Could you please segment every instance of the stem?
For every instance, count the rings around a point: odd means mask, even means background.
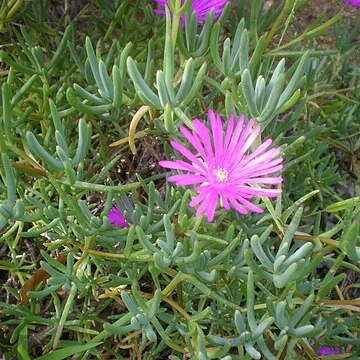
[[[53,346],[53,351],[57,348],[62,332],[64,325],[72,305],[77,291],[77,286],[73,283],[66,303],[61,316],[55,336]]]
[[[187,275],[187,280],[199,290],[209,297],[216,300],[232,309],[241,311],[242,309],[241,307],[229,301],[218,295],[218,294],[211,290],[209,288],[194,277],[190,275]]]
[[[80,258],[76,263],[74,266],[74,270],[77,270],[79,267],[85,260],[89,254],[89,251],[91,246],[95,239],[95,235],[93,235],[91,236],[86,238],[85,243],[85,245],[83,249],[83,253]]]
[[[72,186],[76,188],[78,188],[91,191],[106,192],[112,191],[119,192],[127,192],[135,189],[141,186],[140,182],[135,182],[133,183],[116,186],[110,186],[98,184],[94,184],[80,181],[76,181]],[[62,180],[61,182],[62,184],[71,186],[69,182],[66,180]]]
[[[180,15],[179,15],[175,13],[173,16],[172,27],[171,32],[171,36],[173,48],[175,48],[176,40],[177,40],[178,30],[180,22]]]
[[[125,260],[128,260],[136,262],[147,262],[152,261],[153,257],[151,255],[143,254],[142,255],[142,250],[139,251],[131,254],[129,257],[121,253],[112,253],[101,251],[88,249],[86,254],[89,254],[101,257],[114,258]],[[72,241],[72,244],[78,247],[84,251],[86,251],[85,250],[84,246],[80,243],[76,241]]]
[[[162,295],[167,297],[178,285],[189,277],[189,275],[178,272],[176,275],[169,284],[162,292]]]
[[[129,129],[129,134],[128,139],[130,148],[133,154],[136,154],[137,150],[135,145],[136,129],[138,124],[144,115],[150,110],[150,106],[141,106],[135,114],[131,121]]]
[[[109,147],[114,147],[125,144],[129,142],[129,137],[125,137],[121,139],[114,142],[109,145]],[[137,139],[145,137],[147,135],[146,131],[149,129],[147,127],[146,129],[136,132],[134,136],[134,139]]]
[[[304,240],[309,242],[313,242],[317,240],[317,239],[324,243],[328,245],[335,246],[333,247],[339,248],[339,241],[333,240],[333,239],[321,236],[302,235],[294,235],[294,239],[297,240]]]
[[[22,4],[23,2],[23,0],[17,0],[16,2],[9,11],[6,18],[8,20],[12,19],[11,18],[16,12]]]
[[[172,289],[173,288],[174,288],[188,276],[179,272],[168,286],[167,288],[162,291],[162,297],[161,295],[162,300],[166,302],[172,306],[187,319],[191,318],[190,317],[184,310],[177,306],[171,300],[166,297],[167,295],[164,291],[169,288],[169,286],[173,283]],[[131,312],[130,312],[126,314],[121,318],[113,323],[112,325],[118,327],[122,326],[131,321],[132,316],[133,316]],[[94,343],[102,341],[107,338],[110,334],[105,330],[102,331],[102,332],[89,341],[89,343]],[[171,340],[165,342],[170,346],[175,345],[173,342],[169,343],[170,341]],[[171,289],[170,289],[169,293],[173,290]]]
[[[267,36],[266,41],[266,46],[267,48],[269,44],[275,34],[277,33],[278,29],[286,15],[291,15],[294,9],[296,2],[296,0],[286,0],[284,7],[276,20]],[[283,36],[282,36],[280,41],[282,40]]]

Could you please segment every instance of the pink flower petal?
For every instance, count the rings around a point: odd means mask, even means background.
[[[213,221],[216,208],[218,199],[218,197],[217,193],[213,192],[211,192],[209,196],[209,204],[206,211],[207,220],[210,222],[212,222]]]
[[[189,160],[197,165],[205,171],[206,171],[206,169],[203,164],[199,161],[199,159],[195,156],[187,149],[182,145],[174,141],[171,141],[171,146],[172,144],[173,148],[179,152]]]
[[[209,116],[212,132],[214,142],[215,158],[215,159],[219,160],[221,158],[223,150],[222,151],[223,146],[222,142],[223,138],[223,129],[220,118],[214,114],[214,113],[211,109],[209,112]]]
[[[209,163],[213,163],[214,159],[214,156],[212,146],[207,127],[197,119],[193,120],[193,124],[198,134],[204,145],[206,152],[206,156],[205,160]]]
[[[278,196],[281,192],[281,190],[279,189],[267,189],[257,188],[253,188],[249,186],[242,186],[238,188],[240,192],[246,194],[259,196],[274,197]]]
[[[192,0],[192,9],[197,13],[198,23],[202,24],[205,22],[207,13],[213,10],[216,18],[221,14],[225,5],[228,0]],[[168,4],[167,0],[154,0],[159,6],[164,7]],[[181,22],[182,26],[184,26],[185,20],[186,15],[182,15]],[[182,4],[185,2],[182,0],[181,3]],[[158,12],[155,9],[154,12]]]
[[[250,210],[257,213],[263,213],[263,209],[255,205],[243,197],[240,197],[240,196],[236,199]]]
[[[195,134],[193,134],[187,129],[183,126],[182,127],[181,125],[180,130],[185,137],[189,142],[198,152],[201,157],[206,161],[207,156],[203,146],[200,141],[197,135]]]
[[[228,151],[229,144],[233,133],[234,127],[234,115],[231,115],[229,119],[228,124],[226,130],[224,145],[224,152],[227,153]],[[244,117],[243,115],[240,119],[239,117],[239,122],[242,121],[243,121]]]
[[[168,181],[173,182],[174,182],[179,186],[184,186],[196,184],[204,182],[204,180],[207,180],[202,176],[198,175],[181,174],[177,175],[169,176]]]
[[[207,207],[208,207],[210,201],[210,197],[208,195],[202,202],[198,208],[196,212],[196,216],[200,216],[201,215],[205,212]]]
[[[245,179],[246,183],[253,184],[277,184],[282,183],[283,179],[282,177],[276,177],[272,178],[270,177],[266,178],[262,177],[258,177],[260,178],[253,178],[255,179],[248,178],[250,179]]]
[[[282,183],[283,178],[276,173],[282,170],[283,158],[279,157],[279,150],[271,147],[271,139],[266,140],[256,148],[251,150],[260,134],[260,127],[253,129],[254,120],[250,120],[244,127],[244,116],[240,116],[235,125],[234,115],[230,117],[225,131],[220,116],[209,110],[209,126],[197,119],[193,120],[194,130],[190,131],[184,125],[179,129],[188,143],[194,148],[195,154],[179,143],[172,140],[171,144],[175,150],[185,157],[189,162],[181,160],[171,161],[161,161],[160,165],[167,168],[183,171],[184,173],[169,177],[168,181],[174,182],[179,186],[194,185],[197,194],[189,203],[190,207],[198,206],[196,213],[197,217],[205,212],[208,221],[212,221],[215,216],[216,208],[220,199],[220,206],[227,210],[234,209],[241,214],[247,214],[249,210],[260,214],[264,210],[250,200],[255,196],[272,198],[281,194],[281,189],[267,188]]]
[[[199,169],[198,169],[186,162],[181,160],[177,160],[175,161],[160,161],[159,164],[160,166],[171,169],[184,170],[191,171],[189,172],[199,173]]]
[[[207,192],[203,192],[201,193],[195,197],[190,201],[189,206],[192,207],[196,206],[201,202],[207,197],[208,197],[208,193]]]
[[[272,141],[271,139],[267,139],[267,140],[251,153],[247,156],[243,158],[242,163],[244,165],[248,163],[251,160],[255,158],[259,158],[257,157],[262,153],[271,145]]]
[[[220,194],[220,198],[222,205],[226,210],[230,210],[231,208],[229,203],[225,194]]]
[[[130,226],[128,222],[126,220],[123,214],[119,208],[117,204],[115,204],[111,209],[108,215],[109,222],[115,227],[126,228]]]
[[[231,198],[230,197],[230,201],[231,203],[234,207],[239,213],[244,215],[248,214],[248,211],[235,200],[237,199]]]

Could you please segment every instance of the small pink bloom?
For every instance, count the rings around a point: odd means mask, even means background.
[[[360,6],[360,0],[343,0],[354,7],[359,8]]]
[[[115,204],[111,209],[108,215],[108,218],[111,224],[115,227],[125,228],[129,227],[129,223],[126,220],[123,214],[120,210],[117,204]]]
[[[260,127],[253,128],[254,122],[253,118],[245,125],[243,115],[236,121],[232,114],[225,129],[220,116],[209,110],[210,130],[204,123],[197,119],[193,120],[194,131],[190,131],[183,126],[179,127],[181,132],[194,149],[193,153],[183,145],[175,141],[171,142],[172,147],[188,160],[163,161],[159,163],[162,167],[184,171],[185,173],[169,176],[168,181],[174,182],[179,186],[196,185],[195,190],[198,194],[190,201],[190,206],[193,207],[200,204],[195,216],[205,213],[209,222],[213,220],[218,200],[223,208],[229,210],[233,208],[242,214],[247,214],[249,210],[259,213],[264,211],[249,200],[254,196],[275,197],[281,193],[281,189],[267,188],[259,188],[258,185],[275,185],[282,182],[282,176],[271,177],[267,176],[282,170],[282,158],[278,156],[279,150],[271,147],[272,140],[268,139],[259,146],[251,151],[249,150],[260,133]]]
[[[317,354],[319,356],[326,356],[342,354],[342,353],[338,347],[329,346],[325,345],[323,345],[318,349]]]
[[[204,23],[206,19],[206,14],[212,10],[214,10],[214,15],[215,19],[219,17],[222,12],[224,7],[228,0],[192,0],[191,9],[197,13],[197,19],[200,24]],[[168,4],[167,0],[154,0],[158,5],[164,8]],[[163,9],[157,9],[153,12],[164,15],[166,11]],[[184,14],[181,18],[181,23],[183,27],[185,22]],[[182,4],[185,2],[182,0],[181,3]]]

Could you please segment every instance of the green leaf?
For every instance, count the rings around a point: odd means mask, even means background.
[[[276,287],[280,289],[288,285],[296,277],[296,273],[298,268],[298,263],[293,263],[286,269],[284,273],[280,274],[275,274],[273,278],[273,282]]]
[[[325,211],[328,212],[336,212],[341,211],[346,209],[351,202],[355,202],[354,203],[355,206],[359,201],[360,203],[360,196],[356,196],[358,197],[355,197],[337,202],[330,205],[325,208]]]
[[[241,80],[241,87],[248,106],[252,116],[257,118],[260,115],[255,101],[255,92],[251,77],[250,71],[247,69],[242,73]]]
[[[93,115],[99,115],[107,113],[111,107],[111,105],[110,104],[91,106],[78,100],[76,97],[74,90],[72,88],[68,88],[66,92],[66,97],[71,106],[81,113]]]
[[[97,342],[95,343],[90,343],[81,345],[66,347],[68,348],[60,349],[55,351],[39,357],[34,360],[60,360],[65,359],[75,354],[81,353],[96,347],[102,343],[103,342]]]
[[[270,199],[267,197],[262,196],[261,198],[270,214],[272,219],[276,225],[277,228],[282,232],[283,232],[283,226],[280,219],[277,216],[275,212],[275,210],[272,204]]]
[[[308,199],[317,194],[320,190],[314,190],[303,196],[299,199],[294,202],[294,203],[285,210],[281,216],[281,218],[284,223],[287,222],[287,221],[289,217],[294,211],[294,210],[302,204]]]
[[[192,83],[193,76],[194,72],[194,63],[192,58],[189,58],[186,62],[182,77],[180,86],[175,98],[174,102],[176,106],[183,101],[190,90]]]
[[[161,109],[162,107],[159,97],[152,91],[145,81],[141,75],[135,62],[131,57],[127,57],[127,69],[130,76],[132,80],[140,98],[145,104],[153,107],[157,109]]]
[[[56,51],[53,56],[47,68],[49,72],[49,74],[52,74],[57,65],[64,55],[67,42],[74,28],[74,24],[70,24],[66,29],[58,46]]]
[[[21,331],[19,334],[17,349],[19,360],[30,360],[28,349],[28,329],[26,325]]]
[[[360,243],[360,221],[355,221],[347,228],[345,232],[340,241],[340,248],[345,250],[348,257],[355,262],[360,262],[360,246],[357,246],[358,242]]]

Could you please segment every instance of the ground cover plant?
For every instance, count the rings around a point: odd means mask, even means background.
[[[0,355],[7,359],[360,359],[359,278],[360,267],[359,120],[359,22],[343,20],[341,11],[329,18],[324,12],[300,31],[292,31],[299,12],[312,6],[312,2],[291,0],[279,2],[262,1],[96,0],[91,2],[25,1],[4,0],[0,8],[0,154]],[[360,6],[356,0],[341,3],[344,9]],[[328,44],[320,39],[330,33],[335,40]]]

